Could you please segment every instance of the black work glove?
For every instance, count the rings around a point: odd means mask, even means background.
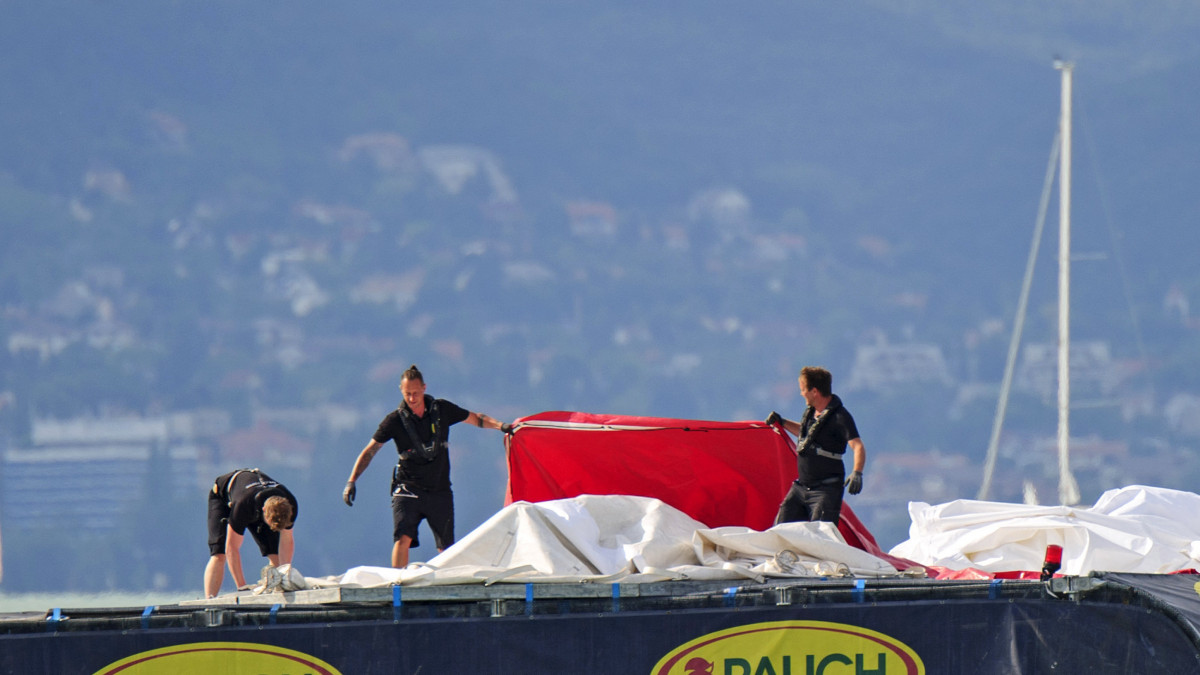
[[[502,423],[500,430],[505,434],[512,434],[514,431],[514,426],[510,423]]]
[[[353,503],[356,496],[356,487],[354,481],[347,481],[346,485],[343,491],[343,500],[347,506],[353,506]]]
[[[862,472],[858,471],[853,471],[850,476],[846,481],[845,485],[848,491],[852,495],[856,495],[860,493],[862,489]]]
[[[779,424],[782,422],[782,418],[776,411],[772,411],[765,421],[766,424],[771,425]]]

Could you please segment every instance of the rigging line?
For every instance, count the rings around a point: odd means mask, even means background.
[[[1124,236],[1115,226],[1105,184],[1102,179],[1098,157],[1086,110],[1079,110],[1085,139],[1091,161],[1093,175],[1096,182],[1100,205],[1104,216],[1116,262],[1128,311],[1129,311],[1135,340],[1140,357],[1145,362],[1148,358],[1140,326],[1140,322],[1133,299],[1131,284],[1119,240]]]
[[[1055,177],[1056,167],[1061,147],[1061,128],[1056,134],[1052,145],[1032,241],[1009,347],[1004,374],[988,447],[982,483],[976,499],[986,500],[990,490],[998,452],[999,439],[1004,419],[1024,323],[1033,276]]]

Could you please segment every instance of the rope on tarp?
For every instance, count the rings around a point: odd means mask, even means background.
[[[675,430],[689,432],[741,431],[762,429],[769,430],[773,427],[764,423],[751,421],[743,422],[711,422],[697,421],[693,424],[686,424],[658,426],[611,424],[592,422],[581,422],[532,420],[513,425],[514,433],[524,428],[549,430],[594,431],[608,432],[613,431],[670,431]]]

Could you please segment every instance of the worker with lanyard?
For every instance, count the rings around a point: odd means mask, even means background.
[[[832,393],[832,375],[824,368],[809,366],[803,368],[798,379],[799,387],[807,405],[800,421],[786,420],[773,411],[765,422],[773,425],[777,424],[798,438],[797,451],[797,476],[778,511],[776,522],[814,521],[839,522],[844,489],[854,496],[861,492],[866,453],[853,418],[838,396]],[[842,459],[848,445],[853,451],[853,469],[848,479]]]
[[[448,438],[450,426],[464,421],[482,428],[498,429],[511,434],[512,426],[485,415],[469,411],[445,399],[435,399],[427,393],[422,373],[413,365],[402,375],[400,386],[403,397],[401,405],[382,420],[372,438],[358,456],[343,492],[343,501],[352,507],[356,494],[356,482],[381,447],[390,440],[394,442],[399,455],[392,479],[393,543],[391,561],[392,567],[401,568],[408,566],[410,548],[419,546],[418,528],[422,520],[427,521],[439,552],[454,543],[454,508],[450,477]]]

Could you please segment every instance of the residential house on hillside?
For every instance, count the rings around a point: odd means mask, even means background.
[[[582,201],[572,201],[566,203],[565,208],[567,215],[571,234],[577,237],[586,238],[611,238],[615,236],[617,231],[618,221],[616,209],[610,204],[604,202]]]
[[[688,202],[687,209],[688,218],[693,222],[707,222],[715,225],[724,238],[731,237],[737,229],[744,227],[749,221],[751,213],[751,202],[743,192],[735,188],[726,187],[704,190],[694,195]]]
[[[107,167],[105,168],[95,168],[86,172],[82,180],[85,191],[98,193],[114,201],[127,202],[131,200],[131,189],[130,184],[124,173],[116,169]]]
[[[801,235],[784,233],[780,234],[760,235],[752,237],[753,252],[752,257],[755,263],[782,263],[795,258],[804,257],[807,252],[807,240]]]
[[[366,158],[371,162],[375,169],[383,173],[403,173],[415,171],[418,164],[409,142],[405,137],[389,132],[374,132],[350,136],[344,140],[337,154],[339,160],[344,163],[354,162],[360,158]]]
[[[41,361],[45,362],[79,340],[79,333],[57,322],[33,319],[26,319],[7,335],[6,346],[9,353],[14,356],[26,352],[35,353]]]
[[[306,316],[316,309],[328,303],[330,298],[313,276],[303,269],[302,264],[307,262],[324,263],[328,258],[326,245],[318,242],[269,252],[261,261],[261,269],[264,279],[264,286],[268,295],[288,302],[293,315],[300,317]]]
[[[1101,341],[1071,342],[1069,372],[1072,392],[1077,400],[1111,395],[1120,383],[1122,373],[1111,356],[1108,342]],[[1056,397],[1058,385],[1058,347],[1053,343],[1028,344],[1023,350],[1021,360],[1016,375],[1016,383],[1019,388],[1039,395],[1043,400],[1050,401]]]
[[[423,168],[433,175],[439,185],[450,195],[460,194],[469,181],[480,176],[485,182],[490,191],[489,202],[503,204],[519,204],[516,191],[510,179],[501,167],[499,159],[490,151],[479,147],[463,145],[438,145],[421,148],[417,153]]]
[[[345,205],[330,205],[321,203],[308,197],[299,201],[293,208],[293,213],[298,216],[315,222],[322,225],[358,229],[369,228],[375,224],[375,220],[372,214],[365,210]]]
[[[890,344],[882,341],[877,344],[858,346],[846,386],[846,391],[863,390],[885,392],[912,385],[937,384],[950,387],[954,382],[940,346],[928,343]]]
[[[121,351],[133,347],[137,342],[137,336],[132,326],[123,322],[109,319],[94,321],[85,328],[83,334],[84,342],[90,347],[96,350],[109,351]]]
[[[1158,467],[1138,467],[1139,460],[1131,454],[1129,442],[1090,437],[1071,437],[1069,444],[1069,465],[1083,492],[1098,494],[1104,490],[1129,484],[1129,479],[1136,475],[1142,480],[1162,484]],[[1009,480],[1019,479],[1036,493],[1056,495],[1060,472],[1058,438],[1051,433],[1036,435],[1016,433],[1004,435],[998,450],[998,456],[1008,468]]]
[[[410,268],[402,274],[376,274],[366,277],[350,290],[349,299],[354,303],[381,304],[392,304],[397,312],[402,313],[416,303],[425,281],[426,271],[422,266]]]
[[[6,314],[12,325],[4,344],[11,355],[33,352],[44,362],[73,345],[82,342],[92,349],[117,352],[133,346],[138,342],[138,335],[132,326],[118,318],[118,307],[128,302],[129,294],[123,287],[123,275],[119,269],[109,266],[94,266],[84,270],[80,277],[63,283],[55,293],[37,305],[36,313],[24,307]]]
[[[525,284],[534,285],[552,282],[556,277],[555,271],[540,262],[533,260],[507,262],[502,266],[503,277],[506,283],[513,284]]]

